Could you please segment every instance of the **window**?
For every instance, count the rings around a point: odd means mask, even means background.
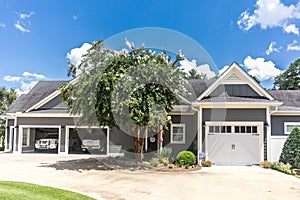
[[[243,133],[252,134],[256,134],[258,129],[257,126],[236,126],[234,127],[235,133]]]
[[[22,140],[23,138],[22,142],[22,146],[28,147],[29,145],[29,137],[30,129],[28,128],[23,128],[23,136]]]
[[[290,134],[292,130],[296,127],[300,128],[300,122],[284,122],[284,134]]]
[[[231,126],[209,126],[209,133],[231,133],[232,131]]]
[[[171,127],[171,143],[184,144],[185,142],[185,124],[172,124]]]

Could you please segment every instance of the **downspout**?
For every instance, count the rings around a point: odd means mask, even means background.
[[[197,123],[197,164],[201,166],[200,155],[202,152],[202,125],[201,127],[202,121],[202,116],[201,118],[202,112],[202,108],[200,108],[200,105],[198,108],[194,108],[192,104],[191,105],[191,109],[197,112],[198,116],[196,117],[198,118]]]

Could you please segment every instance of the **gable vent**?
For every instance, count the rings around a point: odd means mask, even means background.
[[[241,80],[238,75],[237,75],[234,73],[233,73],[226,79],[232,81],[237,81]]]

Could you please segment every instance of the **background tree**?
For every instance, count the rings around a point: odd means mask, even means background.
[[[12,89],[8,90],[4,87],[1,87],[0,90],[0,115],[2,115],[13,102],[17,97],[17,96],[16,92]],[[0,134],[1,144],[3,144],[3,142],[5,131],[5,122],[1,117],[0,119]]]
[[[195,69],[191,69],[186,76],[186,78],[190,80],[191,79],[207,79],[207,78],[206,74],[201,73],[199,74]]]
[[[134,140],[134,148],[138,161],[141,161],[146,127],[149,131],[158,132],[166,128],[170,121],[166,115],[172,110],[172,106],[178,102],[177,94],[184,93],[185,74],[177,67],[177,63],[184,58],[179,52],[173,62],[170,56],[166,55],[165,51],[157,54],[143,47],[139,48],[132,47],[129,52],[126,51],[118,52],[105,48],[103,42],[96,42],[84,57],[82,63],[78,66],[70,65],[69,72],[69,76],[77,77],[78,69],[81,73],[74,82],[63,85],[61,89],[63,101],[67,102],[70,113],[76,115],[81,115],[78,125],[117,127],[132,135]]]
[[[300,88],[300,58],[290,64],[289,68],[281,74],[275,77],[274,85],[279,89],[282,90],[299,90]]]
[[[260,80],[255,76],[254,75],[250,75],[250,77],[254,79],[258,84],[260,84]]]

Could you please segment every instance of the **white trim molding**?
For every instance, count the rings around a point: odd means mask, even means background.
[[[289,131],[287,126],[293,126],[293,128],[297,127],[300,128],[300,122],[284,122],[284,134],[289,135],[291,132],[291,130]]]

